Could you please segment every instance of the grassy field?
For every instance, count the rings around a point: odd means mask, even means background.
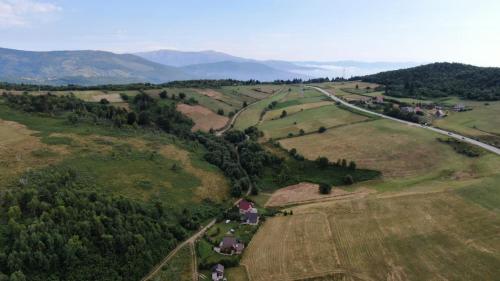
[[[500,217],[485,208],[469,202],[451,192],[440,193],[328,202],[305,205],[292,208],[294,214],[290,216],[270,218],[261,228],[255,236],[243,257],[242,262],[248,268],[251,279],[255,281],[266,280],[495,280],[500,274],[500,235]]]
[[[271,102],[275,101],[279,101],[285,97],[289,93],[286,91],[280,91],[282,92],[277,92],[271,96],[265,99],[258,101],[251,105],[249,105],[247,109],[241,113],[239,117],[236,120],[234,126],[236,129],[243,130],[248,127],[256,125],[259,123],[261,115],[263,111]]]
[[[0,103],[0,135],[5,136],[0,139],[0,182],[5,184],[13,181],[26,170],[40,168],[51,164],[71,167],[94,181],[98,186],[116,194],[146,201],[157,198],[180,205],[188,206],[205,198],[220,201],[226,199],[229,184],[218,168],[207,163],[203,158],[204,151],[201,146],[181,142],[168,135],[159,135],[140,130],[115,129],[111,127],[82,124],[75,126],[69,124],[65,117],[48,117],[24,113],[10,109]]]
[[[377,120],[370,122],[361,123],[328,130],[322,134],[314,134],[300,137],[281,140],[280,143],[287,149],[295,148],[309,159],[314,159],[319,156],[325,156],[332,160],[343,158],[356,161],[359,167],[380,170],[383,174],[383,179],[379,181],[370,183],[369,187],[384,191],[391,191],[404,189],[427,190],[457,187],[484,180],[499,173],[500,158],[489,153],[478,158],[470,158],[457,153],[447,146],[436,141],[437,135],[417,128],[395,123],[389,120]]]
[[[433,124],[436,126],[458,132],[469,136],[476,137],[487,140],[490,138],[498,137],[498,142],[500,145],[500,117],[500,101],[484,103],[486,102],[460,101],[459,102],[473,109],[469,111],[459,112],[449,111],[449,115],[444,118],[435,120]]]
[[[192,281],[193,259],[191,249],[190,250],[191,245],[186,245],[179,250],[172,258],[158,273],[151,281]]]
[[[326,105],[328,106],[323,106],[304,110],[291,114],[284,118],[280,118],[273,120],[268,120],[259,125],[258,128],[264,132],[266,138],[281,138],[285,137],[289,134],[298,135],[301,129],[305,131],[305,133],[316,132],[321,127],[329,128],[363,121],[369,119],[366,117],[361,115],[353,114],[350,112],[342,109],[335,105]],[[287,110],[288,108],[283,109]]]

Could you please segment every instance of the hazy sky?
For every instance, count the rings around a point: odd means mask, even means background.
[[[421,0],[379,1],[295,0],[162,0],[83,0],[79,1],[61,0],[0,0],[0,47],[33,50],[96,49],[120,52],[129,52],[164,48],[183,50],[201,50],[212,49],[240,56],[263,59],[312,60],[333,60],[350,59],[370,61],[454,61],[481,65],[500,66],[500,0]]]

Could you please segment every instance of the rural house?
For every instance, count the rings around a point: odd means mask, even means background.
[[[224,277],[224,266],[220,264],[216,264],[216,265],[212,267],[212,281],[215,281],[226,280]]]
[[[409,113],[413,113],[414,112],[414,108],[413,107],[405,106],[406,107],[402,107],[399,109],[403,112]]]
[[[252,209],[254,210],[249,212],[243,215],[243,223],[246,224],[253,225],[257,225],[259,221],[259,217],[258,213],[256,209]]]
[[[219,247],[214,249],[217,252],[224,254],[230,255],[237,254],[241,254],[244,248],[244,244],[239,241],[235,237],[229,236],[225,236],[222,240],[219,245]]]
[[[382,96],[377,96],[373,98],[375,103],[379,103],[379,104],[384,102],[384,97]]]
[[[465,105],[463,104],[456,104],[455,106],[454,104],[453,110],[458,112],[463,111],[465,111]]]
[[[253,203],[248,201],[244,199],[243,199],[239,201],[238,205],[240,214],[244,214],[251,211],[254,207]]]
[[[439,109],[437,111],[436,109],[435,116],[439,118],[446,116],[446,114],[443,110]]]

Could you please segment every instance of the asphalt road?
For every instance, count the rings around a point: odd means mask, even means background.
[[[491,145],[458,134],[441,129],[429,126],[426,126],[403,120],[395,118],[379,113],[374,112],[354,105],[347,102],[324,90],[320,88],[311,86],[306,86],[316,90],[324,94],[329,97],[335,101],[340,103],[355,110],[367,113],[372,115],[402,123],[410,126],[417,127],[424,129],[430,130],[443,135],[454,138],[461,141],[474,145],[478,146],[495,154],[500,155],[500,149]]]

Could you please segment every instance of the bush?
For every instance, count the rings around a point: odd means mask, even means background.
[[[354,181],[353,177],[349,174],[345,176],[344,179],[344,183],[347,185],[351,185],[355,182]]]
[[[106,98],[102,98],[100,101],[101,102],[99,103],[104,105],[109,104],[109,102]]]
[[[218,109],[217,112],[218,115],[224,116],[224,110],[222,109]]]
[[[319,192],[322,194],[330,194],[331,192],[332,186],[328,184],[325,183],[321,183],[319,186]]]
[[[166,99],[168,97],[167,92],[168,91],[163,90],[163,91],[159,93],[159,97],[162,99]]]
[[[324,133],[326,130],[327,129],[323,126],[322,126],[318,129],[318,133]]]

